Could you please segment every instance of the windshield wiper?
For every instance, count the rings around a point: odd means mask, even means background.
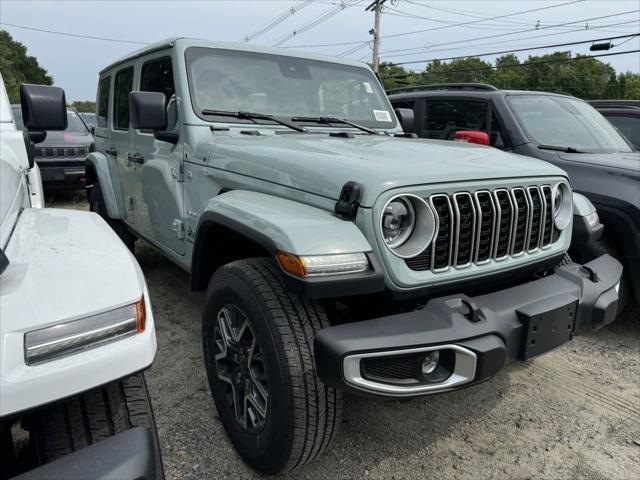
[[[345,119],[334,117],[327,117],[321,116],[319,117],[292,117],[291,120],[299,122],[315,122],[324,124],[339,123],[348,125],[360,130],[366,132],[370,134],[379,134],[376,130],[360,125]]]
[[[565,147],[561,146],[547,145],[538,145],[538,149],[549,150],[558,151],[566,153],[584,153],[584,152],[569,146]]]
[[[253,120],[259,119],[272,121],[279,124],[300,132],[307,132],[306,128],[295,124],[288,121],[271,115],[259,113],[242,111],[229,111],[205,109],[200,112],[204,115],[209,115],[233,117],[235,118]]]

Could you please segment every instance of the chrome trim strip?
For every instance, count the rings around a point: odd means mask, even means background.
[[[475,378],[477,361],[476,353],[458,345],[448,344],[401,350],[371,352],[345,356],[343,363],[343,373],[346,383],[357,389],[389,396],[409,396],[433,393],[449,390],[470,382]],[[436,350],[453,350],[455,354],[455,364],[453,373],[446,379],[440,383],[403,386],[376,382],[362,377],[361,366],[361,360],[366,358],[392,356],[412,354],[416,353],[433,351]]]
[[[528,238],[528,244],[527,253],[534,253],[538,251],[542,242],[542,236],[544,232],[544,219],[545,209],[544,202],[541,191],[538,186],[535,185],[527,187],[526,191],[529,198],[531,208],[530,213],[530,232]],[[533,217],[534,199],[532,193],[534,191],[540,201],[540,220],[539,224],[538,237],[535,248],[531,248],[531,231],[533,228]]]

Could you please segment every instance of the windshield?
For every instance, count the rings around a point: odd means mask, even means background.
[[[615,128],[595,109],[581,100],[557,96],[529,95],[515,95],[509,97],[509,102],[519,122],[534,141],[540,145],[564,147],[569,147],[581,152],[596,153],[629,152],[633,150]]]
[[[373,128],[391,128],[395,126],[396,120],[386,97],[373,73],[366,68],[278,55],[195,47],[186,50],[186,58],[191,99],[195,113],[205,120],[227,122],[231,119],[202,114],[202,110],[248,111],[286,118],[299,117],[337,117]],[[246,123],[251,121],[234,119],[233,122]],[[257,120],[261,122],[272,123],[267,120]]]
[[[87,128],[84,123],[80,118],[78,114],[72,110],[67,110],[67,115],[68,125],[65,131],[70,132],[86,133],[88,132]],[[15,120],[16,128],[23,130],[24,128],[21,106],[17,105],[12,107],[13,115]]]

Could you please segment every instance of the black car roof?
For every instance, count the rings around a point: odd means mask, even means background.
[[[562,93],[530,90],[502,90],[486,84],[445,84],[443,85],[432,85],[424,86],[425,90],[420,90],[419,87],[411,87],[396,89],[392,89],[387,92],[390,99],[395,100],[422,98],[441,96],[451,96],[487,98],[500,95],[504,96],[511,95],[529,95],[554,96],[576,98],[570,95]]]

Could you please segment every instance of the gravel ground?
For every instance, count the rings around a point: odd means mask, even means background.
[[[511,364],[490,381],[461,391],[402,402],[373,400],[347,395],[344,419],[338,438],[325,455],[289,478],[474,478],[623,479],[640,478],[640,312],[634,311],[627,317],[598,332],[578,337],[567,346],[531,362]],[[223,430],[210,394],[203,364],[200,333],[204,295],[190,293],[187,274],[143,244],[138,245],[136,255],[146,276],[154,311],[159,347],[155,361],[147,376],[159,430],[167,478],[259,478],[235,453]],[[87,209],[84,195],[59,194],[49,199],[50,206]]]

